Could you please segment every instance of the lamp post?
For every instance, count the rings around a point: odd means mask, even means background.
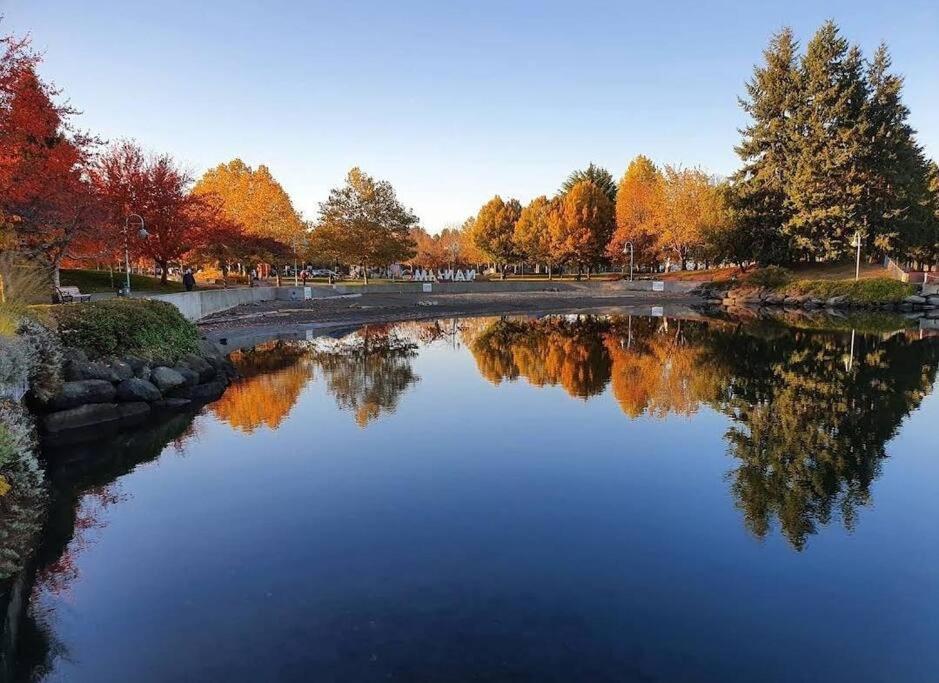
[[[131,213],[126,217],[123,231],[125,258],[125,296],[129,296],[131,291],[131,285],[129,265],[129,246],[128,233],[130,221],[133,218],[139,221],[138,237],[145,238],[149,235],[145,228],[144,220],[139,214]]]
[[[861,233],[859,230],[855,232],[854,240],[850,246],[856,246],[856,274],[855,281],[859,280],[860,261],[861,255],[861,246],[862,242]]]
[[[625,254],[628,248],[629,253],[630,257],[629,276],[629,281],[633,281],[633,265],[634,255],[633,244],[630,240],[624,244],[623,253]]]

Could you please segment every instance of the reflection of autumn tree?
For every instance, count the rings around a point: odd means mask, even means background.
[[[740,461],[732,476],[732,490],[749,527],[757,536],[766,536],[775,518],[792,545],[800,550],[819,524],[828,524],[837,513],[848,530],[854,527],[858,508],[870,502],[870,485],[879,474],[887,443],[895,434],[903,419],[932,388],[939,357],[939,347],[933,342],[910,342],[901,335],[883,341],[875,337],[856,337],[852,360],[845,359],[850,350],[850,334],[792,332],[766,335],[713,330],[706,340],[708,357],[721,367],[725,382],[711,397],[712,404],[735,419],[726,436],[731,454]]]
[[[323,348],[313,351],[311,356],[326,382],[328,389],[335,399],[340,409],[354,413],[357,424],[364,427],[383,413],[392,413],[396,408],[401,395],[408,388],[419,380],[411,366],[411,360],[416,354],[416,344],[396,334],[393,327],[386,325],[372,325],[363,328],[353,335],[344,339],[342,344],[333,349]]]
[[[602,332],[609,326],[606,321],[590,316],[573,318],[563,317],[550,317],[535,321],[501,319],[494,322],[474,336],[470,342],[470,347],[482,375],[491,382],[497,384],[504,380],[514,380],[521,376],[535,386],[560,385],[572,396],[584,398],[602,393],[610,377],[610,360],[603,343]]]
[[[246,433],[251,433],[262,425],[275,430],[287,416],[312,376],[312,368],[302,349],[298,346],[276,342],[271,342],[247,351],[234,352],[231,357],[242,378],[231,385],[219,400],[209,407],[221,420]]]

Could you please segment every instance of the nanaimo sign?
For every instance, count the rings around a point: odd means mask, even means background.
[[[473,268],[465,271],[459,269],[455,270],[448,269],[435,271],[431,269],[426,270],[418,269],[413,272],[412,281],[428,282],[451,281],[460,282],[473,281],[476,277],[476,272]]]

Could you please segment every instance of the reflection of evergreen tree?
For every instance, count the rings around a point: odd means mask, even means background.
[[[561,385],[573,396],[585,397],[601,393],[608,383],[623,412],[631,417],[692,413],[704,402],[727,414],[734,421],[726,436],[731,455],[739,462],[732,474],[732,491],[750,529],[759,536],[767,535],[775,520],[796,549],[804,546],[807,537],[837,514],[849,530],[854,526],[858,508],[869,502],[871,482],[878,477],[886,443],[896,432],[902,420],[931,389],[939,356],[936,341],[911,341],[901,333],[888,338],[857,336],[851,357],[851,333],[797,330],[760,320],[743,326],[725,321],[692,321],[631,317],[548,317],[537,320],[500,319],[474,331],[467,341],[483,377],[494,383],[522,377],[535,386]]]
[[[314,352],[312,357],[325,380],[329,391],[335,398],[340,409],[353,412],[357,423],[363,427],[384,413],[394,412],[402,393],[419,380],[412,369],[411,360],[416,354],[416,345],[396,335],[392,327],[380,325],[365,327],[350,338],[345,339],[343,345],[334,350],[319,350]]]
[[[875,337],[856,336],[853,357],[849,357],[852,335],[797,332],[758,335],[738,330],[730,333],[714,329],[706,338],[709,361],[720,367],[725,382],[711,399],[714,406],[734,418],[727,435],[730,452],[740,463],[732,474],[732,491],[750,529],[760,537],[768,533],[774,518],[794,547],[801,549],[820,524],[827,524],[837,512],[846,528],[853,529],[859,507],[870,501],[870,485],[879,474],[887,443],[896,433],[901,422],[932,388],[939,356],[939,347],[931,341],[910,343],[902,334],[883,341]]]

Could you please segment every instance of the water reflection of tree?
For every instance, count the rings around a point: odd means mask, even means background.
[[[235,428],[250,434],[262,425],[275,430],[288,415],[305,387],[312,377],[312,367],[304,350],[297,345],[280,342],[271,342],[252,349],[231,354],[231,358],[240,376],[210,408],[215,415]]]
[[[900,334],[885,340],[868,336],[856,337],[852,362],[844,362],[851,335],[797,332],[765,335],[714,330],[708,338],[708,354],[726,379],[721,392],[711,397],[712,404],[735,419],[726,436],[730,452],[740,463],[732,473],[732,491],[750,529],[760,537],[767,534],[775,518],[793,546],[801,549],[820,524],[828,524],[836,514],[848,530],[855,526],[858,508],[870,502],[870,486],[879,474],[887,442],[895,435],[902,421],[933,388],[939,352],[934,341],[911,342]]]
[[[733,422],[726,435],[729,451],[739,464],[731,473],[732,491],[750,529],[761,538],[769,532],[775,521],[795,548],[801,548],[820,524],[828,524],[836,514],[848,530],[854,527],[858,508],[870,501],[870,483],[878,476],[887,441],[894,436],[902,420],[933,387],[939,352],[935,339],[915,342],[903,336],[857,336],[849,363],[850,333],[803,331],[757,322],[743,326],[731,323],[616,317],[550,317],[538,320],[500,319],[469,331],[466,340],[482,375],[493,384],[523,378],[535,386],[562,385],[572,396],[587,397],[601,392],[608,382],[623,412],[630,417],[693,413],[704,403],[728,415]]]
[[[394,327],[389,325],[370,325],[347,337],[334,347],[314,347],[311,358],[341,410],[352,412],[358,425],[364,427],[384,413],[395,412],[402,393],[419,380],[412,367],[411,360],[416,354],[417,344],[395,333]]]

